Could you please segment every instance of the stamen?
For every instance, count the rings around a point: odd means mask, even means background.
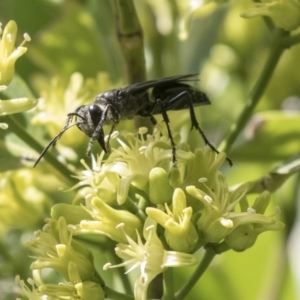
[[[139,151],[142,155],[144,153],[147,148],[147,146],[141,146],[139,149]]]
[[[148,231],[152,230],[154,227],[154,225],[151,225],[149,226],[144,230]]]
[[[28,278],[27,281],[30,285],[34,286],[34,280],[32,278]]]
[[[119,135],[119,131],[115,130],[117,131],[115,131],[111,134],[110,138],[113,139],[117,138]]]
[[[24,35],[23,36],[26,42],[30,42],[31,40],[31,39],[28,33],[24,33]]]
[[[220,220],[220,222],[223,226],[227,228],[231,228],[233,227],[233,223],[231,219],[227,219],[223,218]]]
[[[111,266],[112,264],[109,262],[107,263],[103,266],[103,270],[108,270]]]
[[[8,124],[4,123],[0,123],[0,128],[4,130],[8,129],[9,125],[8,127]]]
[[[119,223],[116,227],[116,229],[120,229],[124,228],[125,224],[123,223]]]
[[[213,200],[209,195],[205,195],[204,198],[207,202],[212,203],[213,201]]]
[[[138,129],[138,133],[141,135],[143,135],[147,133],[148,132],[148,128],[146,127],[141,127]]]
[[[247,210],[248,213],[255,214],[256,212],[257,211],[253,208],[251,207],[248,207]]]
[[[201,183],[207,182],[209,180],[207,178],[203,177],[201,178],[199,178],[198,182]]]

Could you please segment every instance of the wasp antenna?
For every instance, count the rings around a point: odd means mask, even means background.
[[[36,161],[33,167],[36,167],[39,162],[51,146],[54,146],[61,136],[69,129],[74,126],[83,123],[81,122],[77,122],[75,123],[70,125],[65,128],[54,137],[44,149],[41,153],[37,160]]]

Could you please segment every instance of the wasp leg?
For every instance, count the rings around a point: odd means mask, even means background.
[[[165,108],[161,100],[159,99],[157,99],[156,102],[159,106],[160,105],[161,110],[161,114],[163,118],[164,123],[165,122],[168,134],[168,136],[170,140],[172,151],[172,162],[175,163],[177,159],[176,158],[176,145],[174,141],[170,127],[170,121]],[[149,119],[153,122],[153,118],[155,122],[156,122],[155,118],[152,116],[153,117]]]
[[[191,130],[194,128],[199,132],[202,138],[206,145],[208,145],[215,153],[219,154],[219,152],[209,141],[205,135],[203,131],[200,127],[195,115],[195,113],[192,100],[190,94],[185,91],[183,91],[183,92],[179,94],[173,99],[172,99],[173,101],[177,99],[175,98],[179,98],[181,97],[185,94],[187,94],[189,100],[188,101],[189,108],[191,121],[192,127],[191,125]],[[228,158],[226,158],[226,159],[231,167],[233,165],[232,161]]]
[[[103,150],[107,153],[109,152],[108,146],[107,148],[107,143],[105,143],[103,127],[103,125],[107,118],[108,112],[110,111],[113,117],[113,122],[118,123],[119,119],[119,117],[116,111],[112,105],[108,104],[105,108],[102,114],[101,118],[94,131],[89,141],[88,146],[86,153],[87,156],[90,156],[93,143],[96,139],[98,141]],[[114,125],[113,124],[109,137],[110,139],[110,136],[114,127]]]

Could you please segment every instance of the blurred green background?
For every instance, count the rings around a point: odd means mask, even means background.
[[[63,155],[59,159],[70,169],[58,170],[44,161],[33,170],[32,165],[38,154],[32,147],[32,139],[44,146],[63,127],[66,115],[78,106],[72,99],[81,99],[89,103],[97,93],[115,87],[123,86],[129,83],[116,33],[116,24],[112,1],[102,0],[13,0],[5,1],[0,2],[0,20],[3,28],[10,19],[18,23],[19,43],[26,31],[31,37],[27,53],[18,60],[16,66],[16,77],[1,99],[32,95],[40,100],[38,107],[30,111],[9,117],[1,117],[0,121],[10,124],[9,129],[0,133],[0,299],[14,299],[14,277],[18,274],[23,278],[30,277],[28,253],[22,248],[22,242],[31,238],[33,231],[42,227],[53,203],[62,202],[71,203],[76,195],[74,191],[62,193],[61,189],[69,188],[75,181],[67,176],[69,170],[81,169],[79,159],[84,157],[88,139],[75,128],[58,142],[57,150],[50,150]],[[254,5],[251,1],[231,1],[223,3],[210,3],[189,14],[190,1],[180,0],[136,0],[135,5],[143,33],[147,79],[191,73],[200,73],[199,88],[209,96],[213,105],[195,109],[202,126],[212,144],[219,145],[226,137],[242,111],[272,49],[272,32],[263,18],[243,19],[238,15]],[[299,252],[299,174],[294,174],[273,195],[273,208],[278,205],[282,211],[280,218],[287,224],[283,232],[269,232],[260,236],[254,247],[242,253],[228,252],[217,258],[189,295],[188,299],[299,299],[300,273]],[[228,154],[235,165],[231,168],[225,166],[224,171],[230,185],[260,178],[300,152],[300,45],[295,45],[284,52],[255,111]],[[192,147],[202,145],[197,132],[190,133],[189,113],[185,112],[169,112],[172,129],[181,132],[183,139],[188,140]],[[178,282],[182,282],[192,270],[179,268],[177,276]],[[120,123],[118,130],[136,130],[132,121]],[[75,85],[79,85],[83,88],[77,94]],[[45,110],[50,118],[42,117]],[[24,131],[30,136],[27,140]]]

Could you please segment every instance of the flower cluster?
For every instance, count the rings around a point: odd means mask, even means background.
[[[96,277],[91,254],[87,248],[83,244],[72,239],[72,234],[68,228],[65,218],[61,217],[57,220],[49,220],[43,231],[36,232],[35,240],[26,243],[25,245],[36,254],[36,261],[32,263],[31,268],[33,271],[33,278],[28,281],[31,286],[31,290],[23,281],[18,278],[18,282],[23,291],[23,295],[31,300],[40,299],[44,295],[58,299],[84,299],[99,300],[104,299],[104,293],[98,278]],[[45,283],[42,277],[42,270],[47,268],[55,270],[67,283],[62,282],[58,285]]]
[[[270,194],[264,191],[251,205],[246,195],[251,184],[245,183],[232,190],[228,188],[225,178],[219,170],[226,158],[223,152],[217,155],[208,147],[191,151],[186,143],[178,143],[176,165],[170,161],[171,157],[170,145],[166,138],[158,132],[145,138],[146,130],[141,128],[137,136],[129,133],[124,137],[113,134],[119,145],[105,161],[103,155],[92,159],[92,169],[82,162],[86,169],[78,173],[79,183],[73,188],[79,188],[78,197],[85,198],[82,206],[63,204],[57,204],[52,209],[52,221],[58,232],[53,231],[52,222],[46,232],[39,233],[37,240],[32,242],[29,247],[38,254],[36,262],[32,264],[32,269],[53,268],[69,282],[68,288],[72,289],[72,293],[78,293],[70,274],[70,263],[75,263],[78,274],[76,282],[92,282],[97,285],[89,254],[73,241],[72,236],[98,235],[108,238],[116,243],[115,254],[124,261],[116,266],[110,263],[104,265],[105,270],[117,267],[130,266],[127,273],[136,268],[140,268],[140,273],[135,282],[134,294],[136,299],[146,299],[147,289],[151,281],[159,274],[171,267],[182,267],[194,265],[199,261],[194,254],[196,250],[209,244],[217,245],[226,244],[228,248],[238,251],[246,250],[254,244],[259,234],[265,231],[282,229],[284,225],[273,217],[277,214],[269,216],[264,215],[270,200]],[[48,286],[34,279],[39,291],[46,291]]]

